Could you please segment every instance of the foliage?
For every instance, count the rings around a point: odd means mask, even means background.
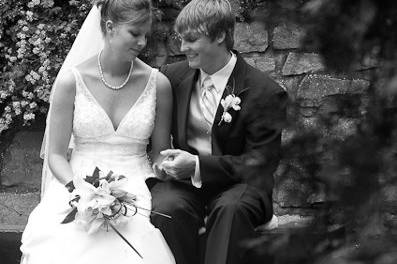
[[[306,28],[305,49],[318,51],[323,57],[328,69],[340,74],[354,74],[359,69],[373,68],[365,71],[372,77],[367,93],[357,105],[345,97],[337,99],[340,103],[337,110],[325,111],[317,114],[317,129],[310,129],[299,123],[293,124],[298,132],[284,147],[285,159],[298,161],[309,176],[308,181],[317,186],[324,185],[326,196],[318,205],[318,215],[313,224],[306,228],[282,234],[273,234],[249,242],[248,263],[262,263],[267,260],[277,263],[324,263],[328,264],[345,263],[375,263],[379,264],[396,263],[397,257],[395,250],[397,244],[395,215],[395,194],[397,179],[397,154],[396,150],[397,134],[397,74],[397,34],[395,30],[397,21],[397,2],[390,0],[381,1],[371,0],[313,0],[307,2],[294,18]],[[340,118],[354,117],[356,122],[352,133],[343,138],[333,135],[331,132]],[[273,8],[277,5],[276,1],[268,0],[268,4]],[[262,14],[262,21],[269,19]],[[298,120],[297,115],[292,115],[294,120]]]
[[[11,1],[1,0],[0,5],[1,16],[0,27],[0,65],[2,73],[0,83],[0,104],[1,108],[0,119],[0,132],[7,130],[12,125],[30,125],[36,116],[47,112],[49,96],[53,81],[68,51],[89,8],[88,1],[77,1],[29,0]]]
[[[0,0],[0,13],[1,17],[0,26],[0,69],[2,73],[0,77],[0,134],[13,127],[17,128],[22,125],[31,125],[38,116],[44,116],[48,109],[48,103],[52,85],[59,69],[77,34],[79,29],[91,6],[90,0],[18,0],[14,1]],[[153,0],[153,4],[156,9],[155,14],[155,22],[173,22],[180,10],[191,0]],[[158,45],[170,38],[175,38],[172,28],[161,23],[155,23],[153,33],[149,40],[147,48],[140,56],[144,61],[150,61],[155,57]],[[244,18],[255,5],[255,1],[249,0],[231,1],[238,10],[240,21]]]

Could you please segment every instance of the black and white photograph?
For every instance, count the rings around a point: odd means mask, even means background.
[[[389,0],[12,0],[0,0],[0,264],[397,264],[397,2]]]

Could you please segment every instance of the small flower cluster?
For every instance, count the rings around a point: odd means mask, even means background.
[[[225,97],[226,98],[221,100],[221,104],[224,110],[220,122],[225,121],[223,122],[229,123],[232,121],[232,117],[231,115],[228,111],[231,109],[233,109],[235,111],[239,111],[241,108],[239,104],[241,103],[241,99],[235,95],[234,94],[230,94]]]
[[[36,119],[37,115],[44,114],[48,111],[48,104],[52,85],[66,55],[91,5],[89,0],[77,0],[63,3],[52,0],[18,0],[9,2],[5,1],[0,3],[0,8],[6,8],[7,12],[0,22],[0,68],[2,72],[0,79],[0,104],[1,108],[0,115],[0,134],[15,125],[29,125]]]
[[[241,110],[241,105],[240,107],[241,99],[235,93],[235,80],[233,77],[232,82],[232,86],[228,85],[225,88],[228,94],[224,99],[221,99],[221,104],[223,108],[223,112],[220,120],[218,124],[219,127],[223,123],[221,122],[230,123],[232,120],[232,115],[228,112],[231,110],[237,111]]]

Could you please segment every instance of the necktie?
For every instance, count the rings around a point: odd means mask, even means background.
[[[201,86],[201,97],[200,103],[202,112],[205,119],[211,128],[212,126],[216,109],[217,109],[216,90],[210,76],[208,76],[202,81]]]

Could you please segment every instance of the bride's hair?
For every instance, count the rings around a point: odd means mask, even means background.
[[[110,20],[116,24],[122,24],[126,23],[131,24],[139,24],[144,22],[151,21],[152,17],[152,5],[151,0],[94,0],[93,3],[100,9],[101,17],[100,25],[103,34],[106,34],[106,29],[105,25],[106,21]]]

